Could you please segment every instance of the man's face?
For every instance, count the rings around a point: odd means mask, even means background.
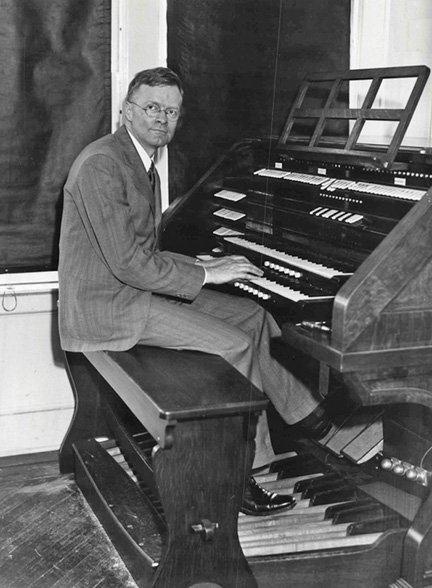
[[[174,136],[178,120],[170,120],[167,116],[165,109],[175,109],[180,112],[182,101],[182,96],[179,90],[176,86],[152,86],[142,85],[132,95],[131,102],[127,102],[125,110],[127,124],[130,130],[148,154],[152,156],[158,147],[168,144]],[[142,109],[150,105],[153,105],[162,109],[153,118]]]

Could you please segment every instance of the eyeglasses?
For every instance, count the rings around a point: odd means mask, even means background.
[[[180,114],[180,110],[176,108],[171,107],[167,108],[162,108],[157,104],[151,103],[144,107],[132,101],[128,101],[137,106],[146,113],[149,118],[155,118],[162,112],[164,112],[166,116],[169,121],[175,121],[179,118]]]

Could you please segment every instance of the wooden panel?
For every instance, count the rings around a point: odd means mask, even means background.
[[[362,588],[366,585],[372,588],[387,588],[390,581],[397,579],[402,550],[403,532],[396,531],[387,535],[374,546],[360,549],[356,548],[337,553],[319,551],[287,556],[283,558],[256,558],[249,561],[252,570],[257,580],[259,588],[285,588],[290,585],[305,588],[320,588],[327,586],[334,588]]]
[[[249,411],[260,411],[267,406],[267,400],[259,390],[225,360],[219,356],[191,351],[180,351],[148,347],[138,345],[127,352],[105,352],[111,364],[120,370],[142,390],[146,391],[150,401],[158,407],[160,418],[169,421],[183,420],[228,414],[243,413]],[[94,353],[86,353],[86,357],[92,358]],[[122,396],[121,391],[116,392]]]
[[[426,287],[430,288],[432,280],[432,270],[430,262],[432,247],[432,233],[430,229],[432,211],[429,191],[399,223],[395,229],[388,235],[358,269],[354,275],[342,286],[335,299],[332,323],[332,345],[342,351],[352,351],[363,350],[367,344],[369,349],[382,349],[384,345],[381,336],[369,338],[364,335],[364,330],[376,323],[379,315],[398,299],[401,294],[404,298],[405,289],[409,289],[411,284],[422,284],[417,290],[416,299],[424,307],[422,295]],[[392,332],[387,334],[386,348],[402,346],[399,339],[399,323],[395,319]],[[410,332],[419,346],[430,340],[427,334],[420,332]],[[409,300],[413,301],[412,292]]]

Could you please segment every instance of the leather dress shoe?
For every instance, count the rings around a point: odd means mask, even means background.
[[[279,494],[270,492],[260,486],[251,475],[248,479],[244,492],[242,504],[240,511],[247,515],[259,516],[270,515],[282,509],[290,509],[294,507],[296,503],[295,499],[292,495]]]
[[[316,409],[306,417],[294,425],[295,429],[298,429],[299,433],[302,437],[319,440],[325,437],[329,432],[332,426],[332,423],[321,405],[319,405]]]

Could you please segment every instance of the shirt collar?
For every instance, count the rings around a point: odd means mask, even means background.
[[[147,172],[152,164],[153,160],[148,154],[131,132],[126,128],[127,131],[138,153]]]

